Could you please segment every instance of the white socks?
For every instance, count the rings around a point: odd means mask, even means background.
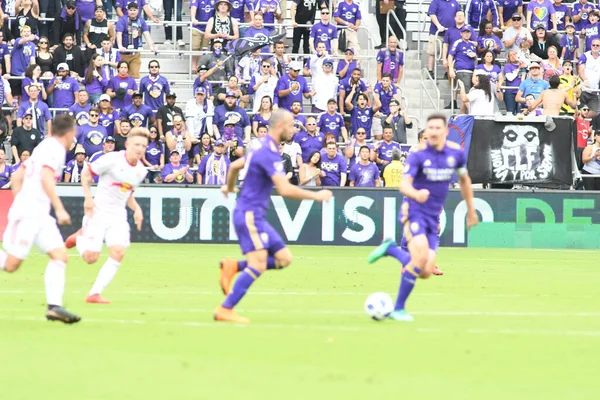
[[[104,289],[108,286],[116,274],[119,267],[120,263],[116,261],[111,258],[108,258],[101,268],[99,272],[96,280],[92,288],[89,293],[89,295],[100,294],[102,293]]]
[[[4,251],[0,250],[0,270],[4,270],[6,266],[7,256],[7,255]]]
[[[76,237],[76,248],[79,254],[83,257],[84,252],[86,251],[85,246],[85,239],[83,235],[81,234]]]
[[[44,278],[46,290],[47,304],[52,305],[62,306],[63,297],[66,277],[66,264],[62,261],[50,260],[47,265]]]

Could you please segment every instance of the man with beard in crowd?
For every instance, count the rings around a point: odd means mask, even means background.
[[[157,127],[160,138],[164,138],[165,133],[173,128],[173,115],[178,114],[183,115],[183,112],[180,107],[175,105],[177,95],[173,92],[166,94],[166,104],[159,107],[156,116]]]

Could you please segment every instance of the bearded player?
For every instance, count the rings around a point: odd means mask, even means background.
[[[405,196],[401,207],[400,218],[410,254],[410,261],[403,272],[394,312],[389,315],[391,319],[399,321],[413,321],[413,317],[406,312],[405,304],[416,283],[417,278],[427,279],[432,275],[435,263],[438,239],[439,211],[444,205],[454,173],[458,176],[461,193],[467,205],[467,223],[468,229],[478,223],[478,217],[473,206],[473,196],[470,179],[466,166],[466,157],[458,144],[446,140],[448,132],[446,116],[439,114],[433,114],[428,117],[426,128],[428,138],[426,143],[420,145],[414,152],[410,153],[406,161],[400,192]],[[370,254],[369,261],[373,262],[384,256],[391,256],[402,262],[402,250],[392,241],[386,241]]]
[[[62,241],[62,237],[57,225],[71,224],[71,220],[56,192],[56,182],[60,180],[65,165],[66,151],[73,143],[77,130],[74,118],[66,114],[60,114],[53,121],[52,135],[45,139],[36,147],[32,154],[11,177],[11,187],[15,197],[8,214],[8,223],[2,240],[6,253],[0,250],[0,270],[15,272],[29,253],[34,244],[51,258],[46,267],[44,279],[46,292],[47,306],[46,319],[71,324],[80,321],[80,317],[70,313],[62,307],[63,296],[66,278],[67,252]],[[52,206],[54,210],[56,219],[49,214]]]
[[[247,318],[239,316],[233,309],[245,295],[251,285],[267,270],[289,267],[293,256],[277,232],[266,220],[266,213],[273,187],[277,189],[279,195],[299,200],[308,199],[321,202],[329,200],[333,194],[330,190],[308,191],[291,184],[286,177],[279,151],[279,144],[291,140],[294,130],[294,118],[290,112],[280,109],[272,112],[268,135],[256,142],[246,156],[237,160],[230,165],[226,184],[221,189],[225,196],[238,190],[235,187],[240,169],[245,168],[245,179],[234,210],[233,217],[234,225],[242,252],[246,256],[246,260],[238,261],[229,258],[222,261],[220,284],[227,298],[214,312],[215,320],[246,324],[250,322]],[[231,280],[239,271],[240,275],[230,291]]]
[[[99,271],[97,278],[86,299],[87,303],[109,304],[110,302],[101,296],[103,291],[113,279],[130,244],[130,228],[127,216],[127,207],[134,211],[134,221],[137,229],[141,230],[143,219],[143,213],[133,195],[134,191],[146,177],[147,171],[141,160],[145,153],[149,140],[149,131],[144,128],[134,128],[129,133],[125,145],[127,150],[116,152],[111,152],[89,164],[89,168],[85,169],[82,174],[81,182],[84,193],[84,208],[85,214],[82,229],[76,238],[76,246],[84,261],[88,264],[94,264],[98,259],[104,242],[108,246],[109,256]],[[95,198],[92,197],[91,188],[94,175],[99,177],[98,185]]]

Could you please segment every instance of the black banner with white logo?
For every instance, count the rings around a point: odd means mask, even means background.
[[[574,120],[566,118],[555,118],[551,123],[524,121],[498,121],[483,119],[475,119],[472,132],[468,161],[468,168],[473,183],[510,184],[535,184],[572,185],[571,145],[573,140]]]

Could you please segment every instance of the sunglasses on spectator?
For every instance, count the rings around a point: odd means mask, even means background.
[[[357,135],[361,135],[365,134],[366,136],[366,132],[362,131],[357,131],[356,133]]]
[[[592,44],[592,47],[600,47],[600,44]]]
[[[270,68],[270,65],[262,65],[262,68]]]
[[[327,15],[331,13],[328,11],[321,11],[321,14],[324,14]]]
[[[68,6],[67,9],[72,10],[76,9],[76,7],[70,6]]]
[[[39,41],[39,44],[48,44],[48,42],[46,41]]]
[[[159,68],[159,66],[157,65],[151,65],[150,68]]]
[[[520,18],[512,18],[512,21],[519,21],[522,19]]]
[[[92,117],[99,117],[99,114],[93,113],[95,114],[91,114],[90,112],[89,116]]]

